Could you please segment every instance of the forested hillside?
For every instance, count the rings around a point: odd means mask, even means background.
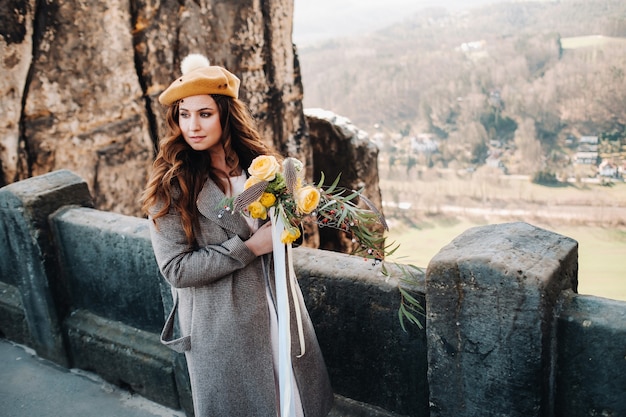
[[[582,136],[600,136],[599,153],[621,165],[626,147],[626,2],[620,0],[562,1],[553,2],[526,2],[504,3],[453,14],[443,9],[428,9],[384,30],[307,47],[298,51],[301,63],[306,107],[321,107],[348,117],[358,126],[393,148],[392,137],[430,134],[438,146],[436,152],[425,153],[416,162],[439,167],[462,167],[483,165],[489,158],[498,157],[510,173],[534,174],[544,172],[564,176],[572,175],[572,159],[576,149],[576,140]]]

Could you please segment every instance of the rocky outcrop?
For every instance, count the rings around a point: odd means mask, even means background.
[[[310,162],[310,156],[301,105],[302,91],[298,65],[291,38],[293,0],[223,2],[214,0],[187,1],[111,0],[45,2],[5,0],[0,14],[3,23],[0,29],[0,66],[5,76],[0,82],[3,100],[0,104],[0,185],[63,168],[74,171],[87,181],[98,208],[133,215],[139,214],[138,196],[143,188],[163,121],[161,107],[156,99],[158,95],[178,73],[179,61],[190,52],[204,52],[214,64],[227,66],[242,79],[242,97],[249,105],[257,119],[264,137],[281,152]]]
[[[305,114],[309,131],[314,171],[313,176],[315,183],[319,182],[323,172],[326,185],[330,185],[340,175],[339,185],[350,190],[363,190],[362,194],[382,211],[382,201],[377,166],[378,148],[369,138],[367,133],[353,125],[349,119],[337,115],[330,111],[319,109],[306,109]],[[353,248],[353,244],[349,236],[342,232],[327,228],[320,228],[319,233],[319,247],[324,249],[350,253]]]
[[[34,8],[35,0],[22,1],[18,0],[3,1],[0,10],[0,70],[3,75],[0,79],[0,131],[0,187],[23,177],[18,175],[18,171],[25,171],[25,167],[19,167],[20,161],[18,157],[20,141],[20,124],[22,109],[22,102],[28,74],[31,63],[33,44]]]

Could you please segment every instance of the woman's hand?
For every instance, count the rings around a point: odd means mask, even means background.
[[[245,243],[248,248],[256,255],[258,256],[273,252],[271,222],[267,222],[258,229]]]

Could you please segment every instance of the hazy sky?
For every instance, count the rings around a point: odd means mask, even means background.
[[[348,0],[294,0],[294,20],[293,39],[296,44],[301,45],[314,41],[337,37],[369,32],[389,25],[394,22],[400,21],[426,7],[440,6],[455,10],[504,1],[503,0]]]

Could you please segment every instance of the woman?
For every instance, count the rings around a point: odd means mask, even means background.
[[[246,416],[275,417],[280,411],[277,386],[275,285],[271,263],[272,242],[270,223],[259,225],[238,213],[225,214],[218,209],[223,198],[241,193],[246,179],[246,169],[254,158],[272,152],[263,144],[246,108],[238,99],[239,79],[224,68],[213,66],[203,56],[191,55],[181,65],[183,75],[172,83],[158,98],[161,103],[168,106],[166,117],[168,132],[161,141],[148,185],[143,195],[143,208],[150,217],[152,242],[156,259],[161,272],[172,288],[174,307],[161,335],[163,343],[186,355],[196,417]],[[296,414],[311,417],[326,416],[332,404],[332,393],[327,373],[311,323],[298,288],[297,299],[303,313],[307,352],[301,357],[292,356]],[[182,337],[171,340],[177,314]],[[299,353],[298,345],[292,341],[292,352]]]

